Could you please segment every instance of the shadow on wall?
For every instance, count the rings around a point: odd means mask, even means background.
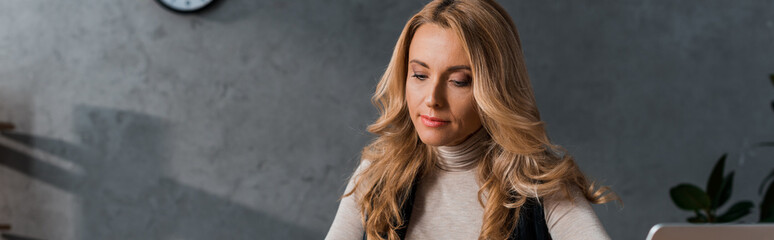
[[[140,113],[87,106],[77,106],[74,113],[74,129],[81,143],[72,143],[43,136],[37,136],[21,133],[3,133],[5,137],[27,148],[61,158],[77,172],[38,158],[26,152],[0,145],[0,164],[30,177],[71,193],[79,200],[80,222],[75,225],[77,239],[310,239],[320,235],[312,231],[289,223],[282,222],[272,217],[234,203],[227,199],[184,185],[164,175],[169,152],[167,147],[169,124],[162,119]],[[32,239],[17,235],[15,239]]]

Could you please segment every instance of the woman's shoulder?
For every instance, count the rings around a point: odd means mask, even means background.
[[[346,188],[345,193],[348,193],[358,185],[359,186],[365,185],[360,180],[364,171],[371,165],[372,161],[365,159],[361,159],[357,166],[350,177]],[[354,197],[359,199],[362,194],[362,188],[359,187],[356,191],[357,192]]]
[[[360,175],[361,174],[371,165],[372,161],[368,159],[361,159],[352,175],[352,178],[354,178]]]
[[[582,202],[588,203],[583,192],[580,187],[573,185],[564,185],[560,190],[542,197],[540,198],[548,205],[553,205],[565,203],[568,204],[584,203]]]
[[[574,186],[567,186],[565,190],[561,190],[553,194],[543,197],[544,213],[549,230],[554,239],[610,239],[601,224],[589,202],[586,198],[581,188],[573,185]]]
[[[564,217],[575,217],[579,214],[586,215],[590,213],[594,214],[589,202],[585,197],[583,192],[578,186],[572,185],[567,185],[560,190],[548,195],[544,196],[541,198],[547,222],[554,222]]]

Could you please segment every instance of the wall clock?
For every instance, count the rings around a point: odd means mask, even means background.
[[[212,4],[218,0],[156,0],[159,4],[172,11],[183,13],[191,13],[198,12],[205,9],[209,6],[214,5]]]

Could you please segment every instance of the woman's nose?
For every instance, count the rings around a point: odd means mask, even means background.
[[[445,102],[445,95],[444,97],[445,91],[444,86],[442,81],[437,79],[433,79],[432,84],[426,90],[425,104],[430,108],[440,108],[444,106]]]

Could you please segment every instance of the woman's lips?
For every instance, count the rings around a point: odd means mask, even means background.
[[[450,121],[445,121],[439,118],[431,117],[424,115],[422,115],[420,116],[423,124],[428,127],[440,127],[446,125],[450,123]]]

